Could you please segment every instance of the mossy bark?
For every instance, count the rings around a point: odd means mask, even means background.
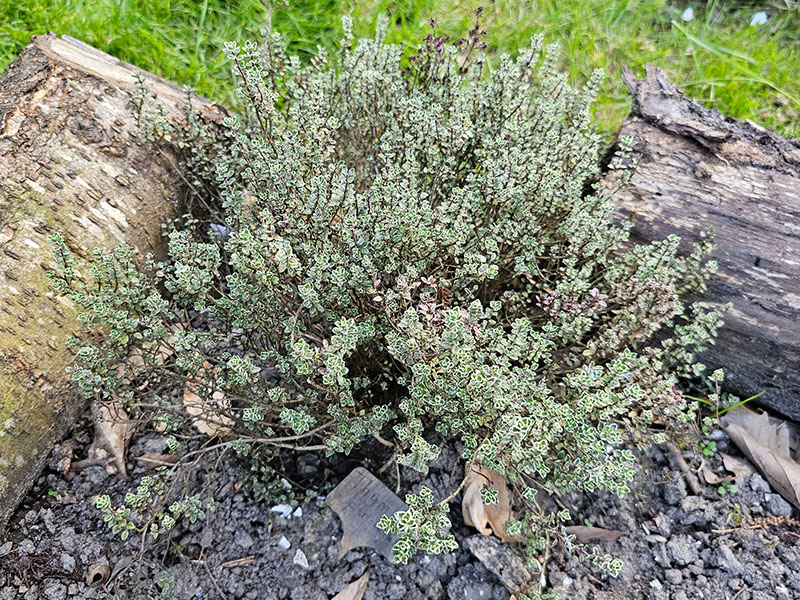
[[[52,263],[47,235],[59,230],[77,257],[79,271],[88,271],[87,260],[93,247],[112,247],[126,242],[140,257],[149,252],[160,254],[164,248],[160,225],[175,214],[183,190],[175,156],[139,137],[136,118],[128,106],[134,87],[133,67],[71,39],[51,35],[37,36],[0,77],[0,529],[40,471],[51,445],[63,436],[83,406],[64,371],[72,359],[66,340],[77,329],[76,312],[70,301],[55,294],[45,274]],[[182,114],[183,90],[143,72],[151,90],[175,119]],[[208,118],[219,121],[225,112],[199,98],[197,104]]]

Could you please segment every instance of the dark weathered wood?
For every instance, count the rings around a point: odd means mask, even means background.
[[[705,299],[716,305],[733,304],[715,346],[701,360],[710,368],[724,367],[730,378],[725,385],[743,398],[765,391],[759,402],[794,419],[800,419],[800,142],[783,138],[750,123],[724,117],[684,97],[659,69],[648,67],[645,79],[638,80],[627,70],[623,76],[634,97],[633,108],[618,134],[633,136],[637,141],[634,155],[639,164],[631,184],[618,194],[620,211],[633,222],[632,239],[646,242],[675,233],[688,243],[697,240],[701,231],[714,227],[716,248],[714,257],[719,263],[719,272],[712,279]]]
[[[86,259],[94,246],[112,247],[124,241],[140,253],[164,251],[160,224],[174,215],[182,191],[181,178],[175,167],[176,157],[160,151],[138,136],[138,126],[128,104],[135,87],[132,67],[73,39],[50,35],[34,37],[15,62],[0,76],[0,528],[39,473],[52,443],[65,433],[84,404],[74,392],[64,369],[72,359],[65,340],[77,327],[74,308],[68,300],[56,296],[44,274],[53,256],[46,237],[53,231],[61,232],[78,258],[80,271],[87,271]],[[140,71],[170,115],[182,115],[182,89]],[[206,100],[196,100],[209,119],[222,119],[225,114]]]
[[[381,482],[364,468],[358,467],[336,486],[328,495],[326,500],[331,509],[338,514],[342,523],[343,533],[339,549],[339,558],[343,557],[349,550],[360,547],[371,547],[388,559],[392,559],[392,548],[396,541],[396,536],[385,533],[375,526],[384,515],[390,516],[399,511],[407,510],[407,506]]]

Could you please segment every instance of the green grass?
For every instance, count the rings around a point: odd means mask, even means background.
[[[343,0],[299,0],[274,13],[274,27],[288,36],[299,54],[310,55],[318,44],[331,45],[338,37],[340,13],[351,12],[356,17],[358,34],[369,34],[378,11],[390,14],[394,25],[389,39],[415,45],[429,32],[425,20],[436,16],[440,31],[455,36],[463,34],[472,23],[474,7],[482,5],[491,53],[508,52],[526,44],[532,34],[540,32],[563,47],[565,65],[576,82],[586,79],[593,68],[603,67],[609,76],[597,106],[597,117],[604,130],[615,130],[628,111],[630,99],[618,75],[623,64],[642,74],[646,62],[665,68],[674,81],[694,97],[718,108],[723,114],[752,120],[788,136],[800,136],[800,9],[778,10],[770,6],[731,7],[731,3],[712,0],[706,4],[674,4],[659,0],[540,0],[532,3],[519,0]],[[256,38],[268,12],[255,0],[0,0],[0,66],[6,66],[33,35],[51,30],[70,35],[171,80],[191,86],[220,103],[233,102],[229,68],[220,50],[226,40]],[[765,26],[749,27],[750,19],[755,10],[766,10],[771,17]],[[695,9],[694,21],[681,22],[681,12],[690,5]]]

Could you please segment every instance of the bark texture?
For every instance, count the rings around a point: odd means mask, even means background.
[[[65,433],[84,404],[74,392],[65,371],[72,358],[65,341],[77,328],[74,308],[68,300],[56,296],[44,274],[52,263],[47,236],[54,231],[61,232],[76,255],[80,271],[86,270],[85,260],[95,246],[112,247],[125,242],[141,254],[163,252],[160,224],[173,216],[183,191],[174,156],[159,150],[138,136],[138,126],[128,103],[135,88],[134,69],[141,73],[168,113],[176,118],[182,113],[183,90],[68,37],[37,36],[0,77],[0,530],[41,469],[51,445]],[[195,103],[210,120],[224,119],[224,111],[200,98]]]
[[[648,67],[646,77],[638,81],[627,69],[622,76],[634,96],[632,114],[624,122],[619,135],[631,135],[638,141],[633,154],[639,165],[631,183],[617,194],[620,212],[633,223],[632,236],[635,241],[651,241],[675,233],[688,243],[698,240],[700,232],[713,227],[719,271],[710,282],[706,299],[716,305],[733,304],[715,346],[701,359],[710,369],[723,367],[730,377],[725,386],[744,398],[765,391],[759,403],[800,421],[800,141],[785,139],[750,123],[728,118],[685,98],[659,69]]]

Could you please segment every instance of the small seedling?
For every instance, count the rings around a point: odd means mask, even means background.
[[[719,486],[717,490],[720,496],[723,496],[727,494],[734,494],[738,492],[738,488],[733,482],[729,481],[722,481]]]
[[[717,444],[713,441],[705,441],[700,444],[700,448],[703,455],[707,458],[711,458],[715,455],[717,450],[716,448]]]

